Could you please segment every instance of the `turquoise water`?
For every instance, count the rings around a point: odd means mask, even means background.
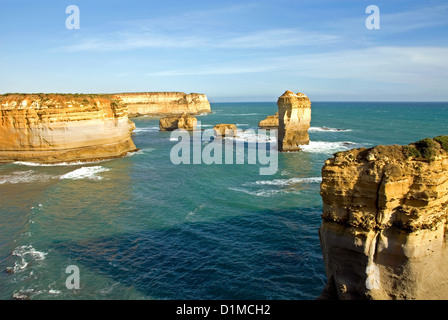
[[[423,138],[447,134],[448,103],[334,103],[314,102],[312,111],[311,144],[299,153],[279,154],[277,174],[265,176],[259,175],[260,164],[227,165],[173,165],[170,160],[170,150],[178,142],[170,138],[170,133],[158,131],[158,120],[147,117],[135,119],[134,141],[141,151],[123,158],[95,163],[52,166],[38,166],[28,163],[0,165],[0,299],[11,299],[14,294],[35,299],[316,299],[326,282],[318,235],[322,203],[319,193],[320,171],[324,161],[337,151],[380,144],[407,144]],[[214,114],[198,117],[205,130],[219,123],[237,123],[240,130],[256,129],[259,121],[277,111],[276,103],[213,103]],[[75,265],[80,269],[80,290],[66,289],[66,266]],[[262,136],[252,135],[254,142]]]

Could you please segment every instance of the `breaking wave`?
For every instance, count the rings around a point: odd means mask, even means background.
[[[13,268],[7,268],[7,272],[11,273],[15,273],[20,272],[26,269],[28,265],[34,261],[44,260],[48,253],[38,251],[31,245],[25,245],[16,248],[11,254],[20,258],[20,260],[16,261]]]
[[[348,132],[353,131],[350,129],[339,129],[335,128],[321,127],[310,127],[308,131],[311,132]]]
[[[40,181],[48,181],[56,177],[51,175],[40,173],[35,172],[37,171],[32,170],[28,170],[26,171],[20,171],[12,172],[11,174],[3,175],[0,176],[0,185],[3,184],[11,184],[28,183],[32,183]]]
[[[336,152],[349,150],[357,147],[361,147],[361,145],[356,143],[347,141],[343,142],[335,142],[315,141],[310,141],[309,145],[306,145],[300,146],[301,150],[305,152],[314,153],[320,153],[331,154]]]
[[[91,167],[83,167],[70,172],[61,176],[60,179],[64,179],[77,180],[84,179],[101,180],[104,178],[103,177],[96,175],[99,173],[109,171],[110,169],[100,166],[95,166]]]

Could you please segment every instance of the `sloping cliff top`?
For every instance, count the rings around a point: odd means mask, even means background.
[[[298,107],[311,107],[311,103],[309,97],[302,93],[295,93],[289,90],[287,90],[283,95],[278,98],[278,102],[277,103],[279,107],[287,106]]]
[[[50,109],[67,108],[85,106],[93,106],[99,103],[117,103],[121,102],[110,95],[100,94],[52,94],[54,93],[46,94],[42,93],[30,94],[12,93],[14,94],[6,94],[0,95],[0,110],[25,109]]]

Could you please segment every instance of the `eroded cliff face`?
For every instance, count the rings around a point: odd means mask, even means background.
[[[310,128],[311,118],[311,103],[309,98],[303,93],[294,93],[288,90],[279,98],[277,103],[279,112],[278,113],[279,124],[278,129],[278,146],[280,152],[296,151],[300,151],[300,145],[305,145],[309,144],[309,138],[308,129]]]
[[[437,141],[426,139],[418,143],[407,146],[380,146],[369,149],[357,149],[337,154],[326,162],[322,170],[321,194],[323,201],[323,220],[319,233],[328,282],[320,298],[351,299],[448,299],[448,274],[447,269],[448,257],[447,236],[448,174],[448,138]]]
[[[114,96],[121,99],[128,107],[130,117],[145,115],[174,115],[186,113],[191,114],[210,113],[211,111],[210,104],[205,94],[199,94],[195,93],[187,94],[180,92],[150,92],[146,93],[125,93],[115,94]]]
[[[122,156],[131,151],[137,150],[131,138],[131,132],[134,128],[133,123],[129,121],[126,106],[119,101],[105,95],[37,94],[0,95],[0,162],[27,161],[49,163],[98,160]]]

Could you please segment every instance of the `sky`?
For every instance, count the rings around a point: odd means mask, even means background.
[[[0,0],[0,93],[22,92],[29,93],[102,93],[170,91],[205,93],[212,102],[275,101],[286,90],[305,93],[314,101],[448,101],[448,2],[444,0],[275,0],[163,1],[133,0]],[[379,29],[368,29],[365,22],[373,12],[366,13],[366,7],[376,5],[379,10]],[[73,22],[72,12],[66,13],[66,8],[71,5],[79,7],[79,29],[68,29],[66,21]]]

